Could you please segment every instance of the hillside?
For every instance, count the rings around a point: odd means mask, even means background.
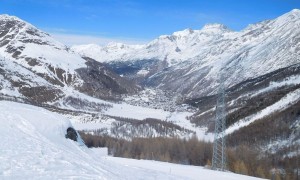
[[[141,161],[110,157],[100,155],[97,151],[93,152],[80,142],[76,142],[65,138],[67,128],[72,126],[69,120],[58,114],[45,110],[45,109],[23,104],[1,101],[0,104],[0,133],[2,142],[0,146],[1,152],[0,157],[3,163],[0,166],[0,178],[3,179],[141,179],[196,179],[200,176],[204,179],[258,179],[252,177],[244,176],[231,173],[217,172],[198,167],[177,165],[152,161]]]

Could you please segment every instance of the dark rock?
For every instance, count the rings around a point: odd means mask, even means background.
[[[65,137],[74,141],[77,141],[78,136],[76,130],[74,128],[70,127],[67,129],[67,135],[66,133]]]

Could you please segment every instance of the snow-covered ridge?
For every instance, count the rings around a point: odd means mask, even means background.
[[[232,44],[233,47],[254,43],[258,40],[255,38],[260,31],[262,32],[270,28],[269,32],[262,33],[265,37],[270,33],[285,24],[292,22],[294,23],[299,22],[299,18],[300,10],[296,9],[277,18],[277,19],[265,21],[251,25],[239,32],[232,31],[224,25],[220,24],[207,24],[202,29],[198,30],[186,29],[182,31],[175,32],[171,35],[163,35],[152,41],[147,44],[135,46],[129,45],[124,45],[116,47],[118,45],[109,45],[104,47],[94,46],[90,48],[86,45],[81,45],[73,46],[72,49],[82,55],[91,57],[101,62],[124,61],[150,59],[156,59],[168,62],[169,65],[174,65],[180,62],[186,61],[192,58],[195,58],[203,53],[200,49],[204,49],[207,51],[211,51],[211,45],[217,46],[220,42],[225,41],[228,45]],[[248,33],[252,34],[251,37],[247,37]],[[253,30],[257,31],[253,35]],[[118,49],[118,51],[114,50]]]
[[[209,24],[198,30],[186,29],[182,31],[175,32],[171,35],[162,35],[147,44],[141,45],[128,45],[117,43],[112,43],[107,45],[103,47],[98,45],[93,44],[87,45],[82,45],[72,46],[71,49],[83,56],[87,56],[97,60],[101,62],[120,61],[151,59],[165,60],[171,65],[175,63],[181,62],[181,60],[186,60],[189,58],[195,57],[197,54],[194,49],[190,50],[189,49],[194,46],[198,47],[199,46],[218,35],[225,33],[232,33],[226,26],[219,24]]]
[[[34,26],[14,16],[4,15],[0,15],[0,21],[2,21],[0,28],[4,32],[9,31],[0,37],[0,42],[6,40],[11,40],[5,47],[12,47],[21,50],[21,54],[19,56],[19,61],[21,60],[22,65],[28,68],[32,68],[28,64],[24,59],[28,57],[28,58],[41,59],[45,64],[50,64],[63,69],[68,69],[71,71],[85,66],[85,60],[83,59],[77,54],[70,52],[67,47],[58,41],[54,39],[48,34],[43,32]],[[10,57],[11,55],[6,48],[2,47],[0,50],[0,54],[5,57]],[[46,68],[40,68],[35,70],[38,71]],[[10,34],[13,38],[9,38]],[[45,73],[44,71],[39,73]]]

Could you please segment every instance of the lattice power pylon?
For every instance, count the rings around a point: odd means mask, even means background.
[[[217,170],[225,171],[226,169],[226,142],[225,138],[226,122],[226,117],[225,112],[226,108],[225,97],[225,93],[224,76],[223,69],[220,70],[218,81],[219,79],[219,87],[217,97],[216,114],[214,138],[213,151],[212,165],[212,169]]]

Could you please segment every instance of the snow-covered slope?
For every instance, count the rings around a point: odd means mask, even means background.
[[[0,179],[197,179],[201,176],[202,179],[257,179],[255,178],[229,173],[211,171],[198,167],[176,165],[151,161],[143,161],[106,157],[101,157],[81,144],[65,138],[66,129],[72,126],[69,120],[55,113],[34,106],[15,103],[4,101],[0,101],[0,130],[1,142],[0,147],[1,151],[0,156],[1,161],[0,168]]]
[[[51,65],[54,69],[59,68],[67,71],[65,77],[67,78],[69,73],[70,75],[76,74],[75,70],[86,66],[85,63],[86,61],[76,54],[69,50],[66,46],[52,38],[49,34],[43,32],[38,29],[32,25],[14,16],[4,15],[0,15],[0,27],[1,31],[0,38],[1,45],[0,52],[2,58],[6,58],[15,63],[19,64],[28,69],[36,73],[47,74],[55,75],[55,72],[50,71],[49,65],[50,67]],[[62,81],[62,83],[66,83],[66,81]]]

